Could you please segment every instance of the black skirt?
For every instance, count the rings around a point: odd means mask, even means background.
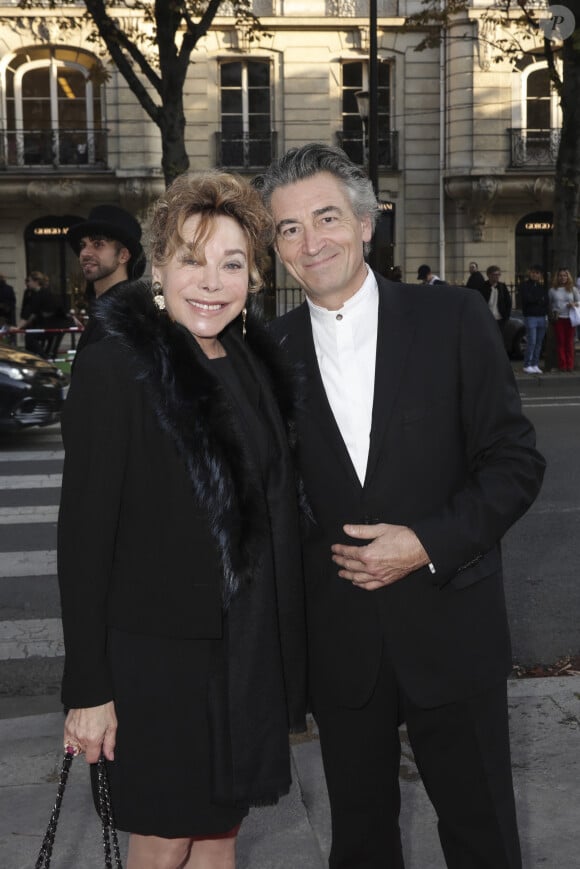
[[[109,654],[113,677],[118,730],[114,761],[107,763],[114,817],[118,830],[167,838],[215,836],[226,833],[238,825],[247,813],[247,809],[217,805],[212,799],[212,753],[228,749],[214,744],[216,734],[209,729],[208,688],[211,671],[223,657],[222,641],[141,636],[111,629],[109,636]],[[92,769],[93,792],[95,797],[96,767]]]

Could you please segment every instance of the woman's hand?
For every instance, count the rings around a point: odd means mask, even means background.
[[[66,718],[64,728],[64,743],[65,751],[69,746],[77,753],[84,752],[88,763],[93,763],[97,762],[102,752],[107,760],[114,761],[114,751],[116,740],[117,721],[113,700],[103,705],[88,708],[70,709]]]

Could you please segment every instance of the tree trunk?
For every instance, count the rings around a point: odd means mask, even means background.
[[[162,108],[159,114],[159,124],[162,146],[162,166],[166,187],[180,174],[186,171],[189,167],[189,159],[186,151],[184,138],[186,124],[181,90],[170,93],[166,93]]]
[[[552,275],[560,268],[568,268],[575,278],[578,271],[578,241],[580,186],[580,102],[578,98],[580,91],[580,51],[575,49],[575,34],[564,41],[563,58],[563,78],[561,102],[563,122],[555,175],[553,256]]]

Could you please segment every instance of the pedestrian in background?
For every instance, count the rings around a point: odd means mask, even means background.
[[[299,471],[316,521],[304,544],[312,709],[318,724],[332,817],[331,869],[403,869],[399,822],[400,722],[405,721],[417,764],[438,815],[438,829],[447,864],[454,869],[521,869],[510,764],[506,680],[512,665],[503,589],[500,538],[536,498],[544,471],[531,424],[522,414],[518,390],[499,334],[479,295],[454,287],[431,288],[390,282],[369,269],[365,261],[379,208],[368,176],[338,148],[312,144],[290,150],[256,181],[275,219],[277,256],[306,293],[306,302],[271,325],[291,360],[302,367],[305,393],[297,418]]]
[[[103,204],[93,207],[87,219],[71,226],[67,235],[68,242],[79,259],[79,263],[87,284],[87,295],[89,299],[89,318],[77,344],[75,362],[84,347],[101,339],[102,331],[97,318],[92,316],[97,300],[107,293],[114,292],[128,281],[133,281],[141,277],[145,271],[146,259],[141,243],[142,229],[136,218],[130,213],[116,205]]]
[[[485,279],[483,275],[479,270],[477,262],[473,261],[470,262],[468,267],[469,271],[469,276],[466,282],[466,287],[472,289],[482,290],[485,284]]]
[[[273,804],[290,789],[289,730],[305,729],[305,641],[298,512],[287,434],[292,428],[293,383],[277,345],[248,307],[248,293],[262,287],[262,268],[273,236],[272,223],[257,194],[244,180],[224,173],[179,176],[155,207],[150,232],[154,285],[138,281],[101,296],[94,312],[104,333],[79,356],[62,420],[65,457],[59,524],[58,563],[65,647],[62,699],[68,710],[63,741],[94,765],[102,751],[106,758],[116,826],[131,833],[127,869],[234,869],[237,829],[251,806]]]
[[[49,277],[36,269],[28,275],[25,282],[26,286],[21,305],[21,319],[18,325],[18,329],[31,330],[41,330],[51,328],[55,318],[58,314],[59,303],[51,290]],[[25,335],[25,348],[30,352],[43,356],[47,356],[47,349],[51,346],[50,334],[46,334],[41,331],[35,333],[31,331]]]
[[[4,275],[0,274],[0,326],[14,326],[16,322],[15,314],[16,312],[16,298],[14,288],[8,284]]]
[[[576,278],[576,283],[575,285],[577,290],[580,292],[580,276]],[[580,342],[580,326],[578,326],[576,330],[576,340]]]
[[[503,331],[504,325],[511,315],[512,302],[510,292],[505,283],[500,281],[501,273],[501,269],[496,265],[491,265],[486,269],[487,278],[480,291],[488,305],[489,308],[501,331]]]
[[[25,288],[21,302],[20,319],[24,321],[28,320],[33,311],[34,305],[34,299],[37,293],[43,287],[48,286],[49,280],[46,275],[36,270],[29,273],[25,280]]]
[[[426,285],[444,285],[446,281],[444,281],[432,272],[431,268],[428,264],[424,264],[418,267],[417,280]]]
[[[553,313],[557,347],[559,370],[563,372],[573,372],[575,365],[574,341],[575,330],[570,321],[570,309],[580,307],[580,291],[576,288],[570,271],[561,267],[557,272],[553,281],[553,285],[549,292],[549,300],[550,308]]]
[[[542,267],[538,265],[532,265],[528,272],[528,279],[520,285],[519,290],[526,331],[526,346],[523,369],[526,374],[542,374],[539,362],[543,343],[547,328],[547,319],[549,308],[549,300],[548,291],[544,284]]]

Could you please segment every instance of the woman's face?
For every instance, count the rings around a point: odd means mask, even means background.
[[[218,336],[228,324],[240,314],[246,303],[249,283],[248,246],[242,229],[235,219],[227,216],[218,216],[214,220],[203,249],[195,256],[188,247],[179,248],[166,265],[152,267],[153,278],[161,283],[167,311],[171,319],[186,327],[195,338],[208,356],[215,355],[219,348]],[[186,219],[181,234],[187,243],[193,242],[200,220],[197,214]]]
[[[561,270],[558,272],[558,276],[557,280],[559,285],[563,286],[567,283],[568,279],[568,272],[565,270]]]
[[[36,290],[40,288],[40,283],[35,279],[29,276],[28,275],[25,282],[28,288],[31,289]]]

